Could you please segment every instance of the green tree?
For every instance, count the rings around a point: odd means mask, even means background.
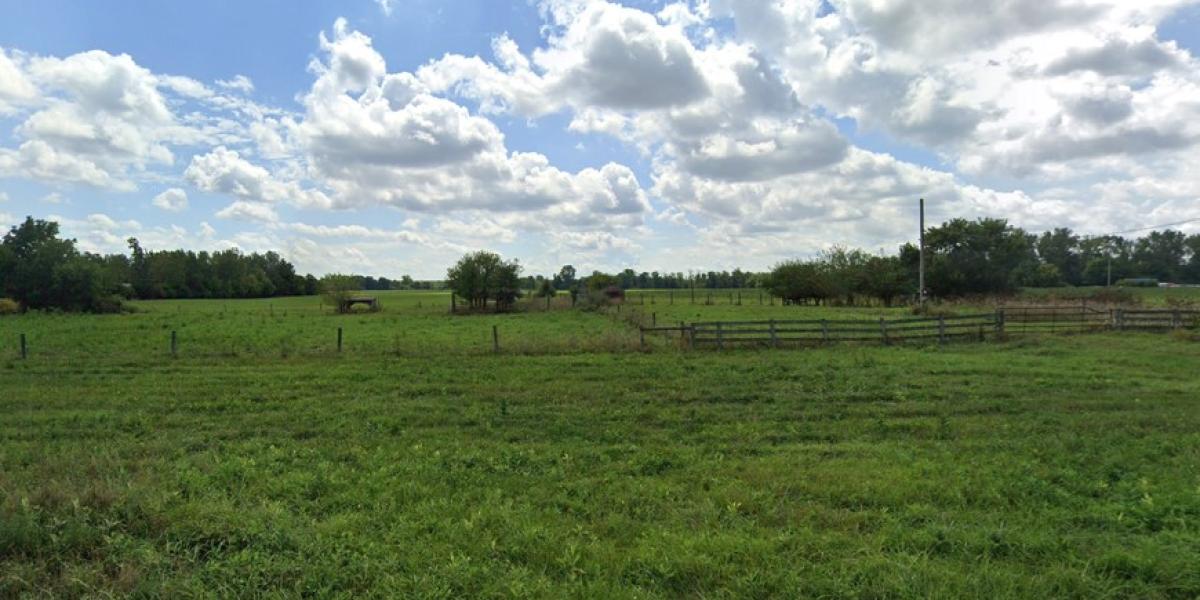
[[[0,293],[19,302],[25,309],[40,309],[53,308],[71,311],[99,311],[120,309],[120,300],[111,298],[114,290],[105,288],[102,270],[98,262],[79,253],[73,240],[60,238],[58,223],[27,218],[23,223],[11,228],[0,243]]]
[[[333,307],[339,312],[346,312],[349,306],[348,302],[361,288],[359,278],[350,275],[338,274],[328,274],[320,279],[320,289],[323,302]]]
[[[1036,248],[1038,256],[1042,262],[1055,267],[1060,274],[1060,282],[1072,285],[1080,285],[1082,281],[1083,262],[1080,252],[1080,238],[1072,233],[1069,228],[1059,228],[1043,233],[1037,240]],[[1043,275],[1049,272],[1043,270]]]
[[[865,295],[876,298],[890,308],[896,299],[908,294],[915,293],[916,283],[910,275],[909,271],[898,256],[873,256],[867,258],[861,269],[858,284],[859,291]]]
[[[773,268],[766,278],[766,286],[769,292],[788,303],[798,303],[812,301],[817,303],[826,302],[837,294],[837,287],[830,279],[828,269],[819,262],[794,260],[780,263]]]
[[[1164,231],[1153,231],[1148,235],[1137,240],[1134,247],[1133,258],[1138,277],[1150,277],[1165,281],[1177,281],[1182,272],[1187,254],[1186,236],[1179,231],[1168,230]]]
[[[1034,246],[1034,238],[1022,230],[1011,226],[1003,219],[984,219],[973,221],[955,219],[926,231],[927,266],[927,287],[934,296],[960,296],[970,294],[1010,293],[1018,284],[1017,271],[1024,265],[1038,262]]]
[[[561,267],[560,271],[554,278],[554,284],[556,288],[561,290],[572,289],[576,284],[576,279],[577,275],[575,267],[568,264]]]
[[[490,300],[498,311],[510,308],[520,294],[520,265],[517,261],[506,262],[497,254],[485,250],[464,255],[458,262],[447,270],[447,284],[455,295],[466,300],[471,308],[479,310],[486,308]]]

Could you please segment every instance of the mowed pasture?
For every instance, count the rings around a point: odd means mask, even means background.
[[[314,298],[138,302],[139,313],[101,316],[32,314],[0,318],[0,597],[598,597],[1073,597],[1190,598],[1200,594],[1200,347],[1191,333],[1114,333],[1022,337],[1003,342],[895,346],[843,345],[797,350],[687,351],[661,341],[644,353],[624,316],[639,309],[663,322],[749,318],[875,318],[907,315],[907,309],[760,306],[744,294],[741,306],[662,303],[623,306],[621,315],[556,309],[503,315],[450,316],[445,293],[381,293],[382,312],[334,316]],[[17,359],[18,334],[27,333],[29,359]],[[502,353],[493,354],[492,325],[500,332]],[[170,356],[170,331],[177,331],[178,357]]]

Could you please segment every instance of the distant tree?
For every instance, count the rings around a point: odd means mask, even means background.
[[[576,284],[576,279],[577,275],[575,267],[569,264],[561,267],[560,271],[554,278],[554,284],[557,289],[563,290],[572,289]]]
[[[340,312],[348,311],[348,300],[352,298],[357,291],[361,290],[361,280],[355,276],[340,274],[329,274],[320,279],[320,289],[324,303],[332,306]]]
[[[542,298],[547,297],[553,297],[557,295],[557,291],[550,280],[542,278],[540,285],[537,289],[536,297]]]
[[[926,231],[927,265],[927,286],[932,294],[940,296],[960,296],[970,294],[986,294],[1010,292],[1018,286],[1016,271],[1025,264],[1037,262],[1033,237],[1022,230],[1012,227],[1004,219],[980,219],[976,221],[955,219]]]
[[[620,287],[620,277],[598,271],[593,271],[585,280],[586,289],[590,292],[601,292],[611,287],[615,286]]]
[[[506,262],[497,254],[485,251],[466,254],[452,267],[447,270],[447,283],[454,294],[467,301],[470,307],[477,310],[486,308],[489,301],[493,302],[497,311],[511,307],[520,293],[520,265],[516,261]]]
[[[304,278],[303,289],[304,289],[303,294],[308,296],[317,295],[320,291],[320,282],[316,277],[308,273]]]
[[[1183,279],[1190,283],[1196,284],[1200,282],[1200,234],[1195,234],[1188,237],[1184,242],[1188,252],[1188,261],[1183,269]]]
[[[24,309],[42,309],[51,308],[72,311],[111,311],[120,309],[120,299],[114,296],[115,289],[105,287],[105,280],[99,261],[79,253],[73,240],[60,238],[58,223],[27,218],[19,225],[11,228],[0,242],[0,294],[17,301]]]
[[[156,298],[153,287],[149,264],[144,251],[136,238],[131,237],[126,241],[131,252],[130,265],[131,285],[136,296],[140,298]]]
[[[858,288],[861,293],[877,299],[886,306],[892,306],[896,299],[908,294],[913,294],[916,290],[916,283],[899,257],[893,256],[870,256],[863,264],[859,271]]]
[[[1165,231],[1153,231],[1143,238],[1138,239],[1134,247],[1133,258],[1138,277],[1152,277],[1164,281],[1178,281],[1188,252],[1185,235],[1179,231],[1167,230]]]
[[[871,257],[863,251],[839,246],[834,247],[821,253],[817,262],[824,271],[832,296],[840,298],[845,305],[853,305],[857,293],[867,293],[864,288],[865,284],[867,263]]]
[[[831,281],[827,269],[820,262],[795,260],[782,262],[774,267],[766,279],[766,286],[770,293],[790,303],[796,303],[812,301],[819,303],[826,302],[837,294],[836,285]]]
[[[1065,282],[1061,272],[1056,264],[1044,263],[1027,263],[1017,270],[1016,276],[1018,284],[1023,287],[1044,288],[1062,286]]]
[[[1037,239],[1036,248],[1039,259],[1045,264],[1054,266],[1060,275],[1059,282],[1052,285],[1059,285],[1063,283],[1074,285],[1080,285],[1082,281],[1083,262],[1080,252],[1080,238],[1072,233],[1069,228],[1059,228],[1041,234]],[[1050,271],[1040,270],[1043,276],[1047,275]],[[1043,281],[1048,280],[1043,277]]]

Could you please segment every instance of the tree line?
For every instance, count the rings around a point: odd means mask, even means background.
[[[321,282],[311,274],[298,274],[292,264],[273,251],[246,254],[236,249],[216,251],[146,250],[135,237],[127,240],[129,254],[98,254],[79,251],[75,240],[61,238],[58,223],[27,217],[24,222],[11,228],[0,242],[0,296],[14,300],[24,309],[57,309],[70,311],[111,312],[120,310],[124,299],[251,298],[318,294]],[[360,290],[438,289],[444,284],[434,281],[416,281],[406,275],[399,279],[351,274],[348,285]]]
[[[17,302],[24,309],[57,309],[70,311],[113,312],[120,310],[124,299],[209,298],[248,298],[317,293],[318,281],[311,275],[299,275],[291,264],[274,252],[246,254],[234,249],[213,252],[180,250],[146,251],[135,238],[128,239],[129,255],[88,253],[79,250],[75,240],[61,238],[58,223],[30,218],[10,229],[0,242],[0,294]]]
[[[1175,230],[1154,231],[1140,238],[1129,239],[1118,236],[1080,236],[1065,227],[1034,235],[999,219],[986,218],[975,220],[955,219],[926,230],[926,293],[934,298],[1011,293],[1023,287],[1098,286],[1113,284],[1155,285],[1159,282],[1200,283],[1200,235],[1188,236]],[[784,261],[763,278],[763,285],[787,301],[854,304],[859,299],[875,299],[887,305],[904,296],[915,297],[918,292],[920,249],[910,242],[893,255],[872,255],[859,250],[835,248],[811,260]]]
[[[58,224],[29,217],[0,239],[0,295],[17,301],[25,309],[53,308],[82,311],[118,311],[124,298],[243,298],[314,294],[321,290],[317,278],[297,273],[293,265],[274,252],[247,254],[235,249],[213,252],[180,250],[146,251],[134,237],[128,240],[130,253],[102,255],[79,251],[74,240],[60,238]],[[1200,283],[1200,234],[1188,235],[1175,230],[1153,231],[1141,237],[1081,236],[1064,227],[1034,235],[1001,219],[982,218],[977,220],[955,219],[926,230],[926,291],[935,298],[1011,292],[1023,287],[1092,286],[1126,281]],[[351,275],[353,286],[363,290],[451,288],[472,306],[511,305],[524,289],[544,294],[587,289],[589,280],[624,289],[641,288],[676,289],[765,287],[783,299],[799,302],[853,302],[872,298],[886,304],[917,295],[918,247],[909,242],[890,255],[836,247],[813,259],[785,261],[766,274],[740,270],[681,273],[639,272],[629,268],[615,274],[597,272],[583,277],[569,264],[553,275],[521,277],[521,265],[485,251],[469,254],[448,271],[446,282]]]
[[[580,286],[581,282],[593,276],[600,275],[613,278],[615,284],[624,289],[686,289],[693,288],[716,289],[735,289],[757,287],[761,280],[762,274],[736,269],[732,271],[682,272],[638,272],[631,268],[627,268],[615,274],[610,274],[596,271],[591,275],[579,275],[573,265],[564,265],[558,272],[548,277],[540,274],[523,277],[523,290],[540,290],[545,286],[560,291],[569,291]]]

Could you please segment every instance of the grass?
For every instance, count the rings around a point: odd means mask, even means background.
[[[1200,345],[1184,336],[1141,334],[1076,335],[930,348],[841,346],[802,351],[618,352],[582,341],[593,335],[627,336],[628,327],[604,314],[557,311],[498,316],[451,317],[436,294],[386,294],[382,314],[326,316],[313,300],[153,302],[125,316],[27,315],[0,319],[0,531],[0,597],[160,596],[525,597],[1079,597],[1190,598],[1200,594],[1200,381],[1194,376]],[[554,351],[490,355],[490,326],[496,323],[513,339]],[[30,333],[32,358],[15,361],[10,340],[19,330]],[[422,332],[395,352],[387,349],[400,327]],[[181,357],[168,358],[166,331],[180,330]],[[333,330],[346,327],[347,348],[336,356]],[[686,307],[704,317],[735,307]],[[284,356],[277,346],[290,338],[296,350]],[[741,306],[745,310],[823,310]]]
[[[1024,290],[1022,296],[1029,299],[1040,301],[1068,301],[1086,298],[1098,293],[1114,292],[1120,294],[1128,293],[1139,302],[1148,308],[1158,308],[1171,306],[1200,307],[1200,287],[1159,288],[1155,287],[1116,287],[1112,288],[1084,286],[1076,287],[1036,288]]]

